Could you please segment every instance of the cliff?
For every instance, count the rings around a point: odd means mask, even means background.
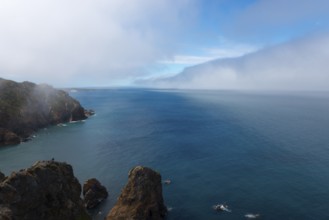
[[[48,85],[44,84],[37,85],[30,82],[24,82],[20,83],[0,78],[0,145],[6,145],[17,144],[26,139],[37,130],[46,126],[61,123],[86,119],[88,114],[90,113],[83,108],[78,101],[70,97],[68,93],[62,90],[58,90]]]
[[[37,220],[41,219],[54,220],[62,219],[63,220],[91,220],[84,207],[83,202],[80,197],[81,191],[81,186],[77,179],[74,177],[72,168],[69,164],[52,161],[40,161],[35,163],[32,167],[13,173],[9,176],[4,178],[0,182],[0,219],[13,220],[15,219],[28,220],[32,219]]]
[[[83,187],[84,201],[80,198],[81,192],[81,185],[74,175],[71,165],[65,163],[52,161],[39,161],[29,168],[14,172],[8,178],[0,171],[0,220],[14,220],[18,219],[23,220],[41,220],[45,219],[50,220],[91,220],[91,217],[87,214],[86,208],[94,208],[103,200],[108,196],[107,190],[94,178],[87,180]],[[108,220],[122,220],[126,219],[135,220],[163,220],[168,212],[163,202],[161,178],[160,174],[149,168],[138,166],[130,170],[128,182],[121,194],[117,202],[106,218]]]
[[[164,219],[167,212],[167,210],[164,204],[162,193],[161,175],[149,168],[138,166],[129,171],[129,177],[128,182],[121,194],[117,202],[107,216],[107,220],[122,220],[126,219],[135,220],[160,220]]]

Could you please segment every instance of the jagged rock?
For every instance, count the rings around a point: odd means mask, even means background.
[[[13,173],[0,183],[0,219],[4,219],[13,220],[17,219],[24,220],[41,220],[45,219],[50,220],[91,220],[91,217],[87,213],[83,205],[83,201],[80,197],[81,191],[81,186],[77,179],[74,176],[72,168],[69,164],[52,161],[40,161],[35,163],[32,167]]]
[[[73,121],[83,120],[87,118],[87,115],[91,115],[93,113],[87,113],[77,100],[70,97],[68,93],[62,90],[58,90],[48,85],[44,84],[37,85],[30,82],[26,82],[18,83],[13,81],[0,78],[0,129],[7,131],[0,133],[0,145],[16,144],[21,142],[19,140],[27,140],[29,136],[41,128],[51,125]]]
[[[99,181],[97,179],[93,178],[86,181],[83,186],[83,193],[85,206],[87,209],[91,209],[94,208],[101,202],[108,197],[108,193],[105,187],[101,185]]]
[[[116,204],[107,216],[107,220],[121,220],[125,219],[136,220],[162,220],[166,216],[167,210],[164,204],[163,199],[162,192],[161,175],[149,168],[138,166],[129,171],[129,177],[128,182],[121,194]]]
[[[5,176],[0,170],[0,183],[3,179],[4,181]]]

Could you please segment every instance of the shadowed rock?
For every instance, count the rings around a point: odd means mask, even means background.
[[[58,90],[48,85],[44,84],[37,85],[30,82],[26,82],[18,83],[13,81],[0,78],[0,145],[11,145],[20,143],[21,140],[26,140],[35,132],[39,129],[47,126],[65,122],[82,120],[93,114],[93,111],[87,111],[82,107],[78,101],[70,97],[68,93],[62,90]]]
[[[80,197],[81,191],[81,186],[76,178],[74,177],[72,168],[69,164],[52,161],[38,161],[31,168],[25,169],[18,172],[14,172],[0,183],[0,219],[4,219],[13,220],[17,219],[22,220],[41,220],[45,219],[50,220],[91,220],[91,217],[87,213],[83,205],[83,202]]]
[[[0,183],[3,179],[4,181],[5,176],[0,170]]]
[[[0,146],[3,145],[15,145],[20,143],[21,141],[20,137],[14,133],[7,129],[0,128]]]
[[[85,206],[87,209],[91,209],[94,208],[101,202],[108,197],[108,193],[105,187],[101,185],[99,181],[97,179],[93,178],[86,181],[83,186],[83,193]]]
[[[121,194],[116,204],[107,216],[107,220],[122,220],[126,219],[135,220],[162,220],[166,216],[167,210],[164,204],[162,193],[161,175],[149,168],[138,166],[129,171],[129,177],[128,182]]]

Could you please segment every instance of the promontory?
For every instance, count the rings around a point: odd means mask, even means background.
[[[13,81],[0,78],[0,146],[18,144],[22,141],[26,140],[35,132],[39,129],[51,125],[72,121],[76,121],[86,119],[90,112],[84,109],[79,102],[70,96],[66,91],[56,89],[46,84],[37,84],[25,81],[26,82],[18,83]]]

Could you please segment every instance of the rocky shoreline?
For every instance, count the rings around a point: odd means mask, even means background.
[[[43,220],[47,219],[52,220],[91,220],[92,218],[88,213],[87,209],[93,208],[109,196],[106,188],[99,183],[99,181],[93,178],[86,181],[82,188],[80,183],[74,175],[72,166],[66,163],[52,160],[48,161],[38,161],[29,168],[14,172],[7,177],[0,172],[0,219],[5,220],[26,219]],[[161,175],[149,168],[138,166],[129,171],[128,181],[113,209],[109,211],[106,220],[117,220],[121,219],[142,220],[161,220],[165,218],[167,211],[163,201],[162,190]],[[82,190],[84,199],[80,198]]]
[[[91,220],[88,210],[96,207],[108,197],[108,191],[95,177],[86,181],[82,187],[78,180],[74,175],[72,166],[63,162],[52,161],[38,161],[29,168],[14,172],[7,176],[0,172],[0,220],[59,220]],[[29,82],[18,83],[13,81],[0,78],[0,146],[15,145],[27,140],[39,129],[52,125],[83,120],[94,114],[94,111],[84,109],[77,100],[70,97],[68,93],[45,84],[39,85]],[[109,211],[106,220],[118,220],[122,219],[141,220],[162,220],[166,216],[167,210],[163,202],[161,175],[149,168],[139,166],[134,168],[129,172],[128,181],[113,209]]]
[[[65,91],[56,89],[48,85],[44,84],[39,85],[29,82],[18,83],[13,81],[0,78],[0,146],[15,145],[20,143],[20,142],[29,140],[31,135],[35,133],[38,129],[53,125],[74,121],[78,121],[83,120],[94,114],[94,111],[84,109],[77,100],[73,98]]]

